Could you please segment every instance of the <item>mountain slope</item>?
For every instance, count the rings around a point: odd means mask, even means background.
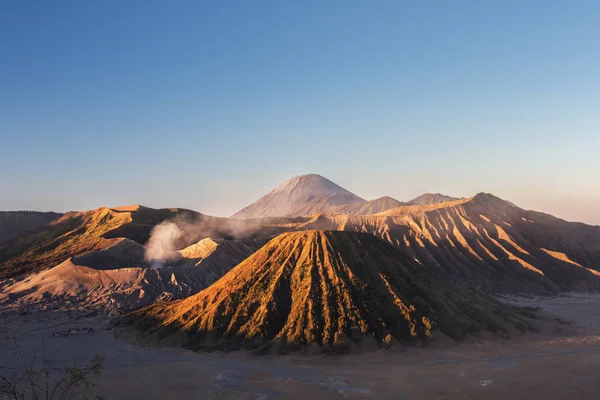
[[[144,258],[145,249],[144,246],[132,240],[125,238],[116,238],[111,240],[111,244],[107,248],[100,250],[88,253],[72,258],[74,264],[88,267],[93,269],[100,270],[119,269],[123,268],[144,267],[148,266]]]
[[[139,311],[125,320],[145,332],[150,332],[163,339],[173,337],[182,339],[184,344],[198,348],[237,348],[242,345],[252,347],[275,345],[281,351],[294,350],[306,345],[316,344],[326,351],[346,351],[352,342],[367,348],[375,342],[386,347],[398,341],[428,340],[437,329],[458,340],[470,333],[478,333],[483,330],[506,335],[508,325],[521,323],[520,317],[508,315],[502,305],[490,297],[467,290],[444,278],[435,271],[407,258],[395,247],[369,234],[338,232],[307,231],[279,235],[207,289],[189,298],[168,304],[159,304]]]
[[[211,217],[183,209],[155,209],[136,206],[124,208],[103,208],[87,211],[66,213],[60,218],[26,235],[21,236],[0,247],[0,279],[52,267],[71,257],[75,257],[93,251],[104,249],[115,243],[113,239],[124,237],[142,244],[146,243],[154,226],[165,220],[179,218],[192,221],[197,226],[202,226],[203,230],[199,229],[196,236],[189,239],[196,241],[208,230],[217,237],[228,235],[226,219]],[[184,246],[191,243],[180,243]]]
[[[373,216],[323,215],[313,217],[311,221],[297,225],[294,229],[329,229],[372,233],[399,247],[409,257],[417,259],[424,264],[439,267],[457,279],[496,292],[551,293],[558,291],[600,289],[600,227],[568,222],[545,214],[524,210],[492,195],[481,193],[471,198],[423,206],[408,206],[395,208]]]
[[[206,238],[179,251],[181,258],[175,264],[179,266],[215,265],[230,265],[233,267],[257,250],[267,242],[264,240],[231,240]]]
[[[0,211],[0,245],[13,239],[19,236],[35,230],[59,218],[63,214],[51,212],[21,211]]]
[[[105,249],[88,253],[78,257],[69,258],[55,267],[26,276],[20,279],[6,280],[0,290],[0,305],[11,310],[20,312],[38,308],[65,309],[91,309],[104,312],[118,313],[148,305],[156,301],[183,298],[194,294],[210,285],[253,252],[259,247],[260,241],[234,241],[220,240],[213,242],[209,239],[201,241],[205,250],[200,256],[197,244],[181,252],[183,257],[176,264],[157,269],[149,267],[144,258],[144,247],[133,241],[121,238],[113,240],[114,244]],[[215,245],[209,246],[208,241]]]
[[[307,215],[333,210],[335,207],[365,201],[359,197],[321,176],[316,174],[295,176],[259,199],[254,203],[235,213],[231,218],[253,218],[276,217]]]
[[[452,201],[459,200],[458,198],[445,195],[438,193],[425,193],[407,202],[406,201],[406,205],[428,205],[448,202]]]
[[[336,213],[354,215],[371,215],[386,211],[393,208],[404,206],[405,204],[389,196],[385,196],[374,200],[354,203],[337,207],[334,211]]]

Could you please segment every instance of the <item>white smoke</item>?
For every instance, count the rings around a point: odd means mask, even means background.
[[[177,260],[180,256],[177,251],[204,238],[215,238],[238,239],[251,238],[255,233],[260,232],[268,225],[268,221],[262,220],[245,220],[211,217],[201,215],[181,214],[170,220],[166,220],[154,227],[146,244],[145,259],[153,268],[159,268],[168,262]]]
[[[182,233],[177,225],[170,221],[163,221],[152,229],[148,243],[146,245],[145,255],[144,256],[145,260],[149,262],[153,268],[159,268],[166,262],[177,258],[178,256],[176,245],[177,241],[181,238]]]

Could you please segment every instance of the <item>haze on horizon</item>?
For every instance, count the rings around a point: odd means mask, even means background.
[[[296,174],[318,173],[363,198],[372,199],[386,195],[405,201],[425,192],[439,192],[462,198],[487,191],[525,208],[547,212],[568,220],[600,224],[600,160],[597,155],[600,144],[600,53],[594,39],[600,37],[600,3],[592,1],[531,3],[466,1],[453,4],[437,1],[423,3],[342,1],[287,3],[273,1],[214,3],[115,2],[34,1],[0,3],[0,190],[0,210],[28,209],[62,211],[140,203],[152,207],[183,207],[214,215],[229,216]]]

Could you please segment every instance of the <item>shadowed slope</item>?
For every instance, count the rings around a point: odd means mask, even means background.
[[[237,348],[243,344],[252,347],[275,344],[284,351],[315,343],[325,350],[344,351],[354,342],[364,347],[375,342],[387,347],[399,340],[428,340],[436,328],[458,340],[470,333],[478,333],[483,330],[506,334],[505,322],[498,315],[518,324],[519,318],[508,315],[502,305],[493,299],[465,289],[442,277],[435,271],[407,258],[396,248],[372,235],[346,232],[306,231],[279,235],[207,289],[187,299],[169,304],[159,304],[139,311],[125,319],[144,331],[155,333],[159,338],[174,337],[183,339],[184,344],[200,348]]]
[[[0,246],[4,243],[9,241],[19,236],[37,229],[59,218],[63,214],[52,212],[22,211],[0,211]]]
[[[98,270],[78,263],[73,259],[69,258],[56,267],[29,275],[21,280],[4,285],[0,293],[0,305],[19,312],[28,310],[45,309],[59,310],[90,309],[104,312],[117,313],[149,305],[158,300],[167,300],[187,297],[207,287],[213,280],[206,280],[205,275],[200,268],[181,268],[167,267],[158,269],[137,267]]]
[[[112,239],[112,243],[108,248],[81,255],[72,259],[74,264],[78,265],[82,265],[93,269],[100,270],[116,269],[138,267],[146,267],[148,266],[144,258],[144,254],[145,250],[144,246],[132,240],[124,238]]]

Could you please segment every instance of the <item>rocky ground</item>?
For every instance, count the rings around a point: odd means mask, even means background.
[[[155,399],[178,398],[229,399],[318,399],[341,398],[376,399],[531,399],[597,398],[598,367],[600,363],[600,295],[574,294],[568,297],[548,298],[514,298],[502,300],[515,304],[544,308],[547,312],[555,313],[543,334],[525,336],[511,340],[490,340],[472,339],[458,345],[440,341],[425,349],[409,348],[406,352],[377,351],[345,356],[253,356],[240,352],[195,353],[177,348],[158,348],[142,347],[116,337],[103,316],[47,311],[25,315],[4,314],[4,326],[8,337],[15,337],[21,353],[5,337],[0,340],[0,374],[15,377],[25,361],[29,361],[45,347],[54,372],[71,363],[86,364],[97,354],[104,357],[102,373],[95,381],[97,394],[109,399]],[[68,333],[71,328],[94,328],[90,333]]]

